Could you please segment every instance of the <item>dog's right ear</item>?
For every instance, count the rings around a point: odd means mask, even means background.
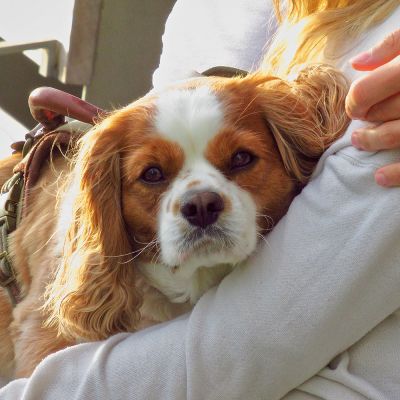
[[[341,72],[325,64],[317,64],[304,68],[294,81],[286,81],[279,78],[269,78],[259,85],[258,99],[260,99],[264,112],[265,118],[274,137],[287,173],[303,185],[307,182],[323,152],[344,133],[350,121],[345,112],[345,99],[349,86],[347,81]]]
[[[66,236],[63,254],[54,281],[48,288],[45,309],[50,314],[47,323],[56,326],[61,334],[68,338],[83,338],[87,340],[100,340],[118,332],[135,330],[139,317],[139,310],[141,303],[141,295],[135,283],[135,269],[132,259],[132,250],[122,214],[121,199],[120,154],[126,144],[126,133],[131,130],[131,116],[129,108],[117,112],[108,117],[84,136],[79,144],[77,160],[73,170],[73,180],[68,195],[72,198],[72,211],[67,219],[70,223]]]

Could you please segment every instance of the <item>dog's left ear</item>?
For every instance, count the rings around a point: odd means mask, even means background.
[[[288,173],[302,185],[308,181],[322,153],[337,139],[342,135],[349,124],[349,120],[345,112],[345,98],[348,91],[348,82],[342,73],[327,65],[319,64],[308,67],[301,71],[296,80],[292,81],[286,81],[277,78],[269,79],[258,85],[258,97],[261,101],[266,121],[270,128],[277,144],[284,165]]]
[[[72,191],[66,193],[71,196],[72,209],[67,220],[68,226],[62,258],[53,283],[48,287],[46,309],[50,315],[46,323],[56,326],[63,336],[75,339],[99,340],[121,331],[133,331],[138,321],[141,296],[135,284],[135,268],[132,261],[132,249],[130,245],[121,209],[121,192],[120,159],[121,149],[125,146],[124,135],[131,129],[129,125],[130,115],[129,109],[117,112],[106,119],[82,138],[78,150],[78,155],[73,171]]]

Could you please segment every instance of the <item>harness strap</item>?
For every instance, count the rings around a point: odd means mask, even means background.
[[[77,134],[75,135],[69,132],[56,130],[58,131],[47,133],[46,135],[40,136],[26,157],[14,167],[14,173],[17,174],[19,173],[23,175],[24,185],[21,197],[21,212],[22,216],[25,216],[30,204],[30,195],[32,189],[40,177],[41,170],[45,162],[51,158],[51,154],[53,150],[62,147],[60,146],[68,147]]]
[[[16,171],[10,179],[6,181],[0,191],[1,199],[3,203],[0,207],[0,286],[4,287],[7,291],[14,307],[21,299],[21,292],[9,253],[8,244],[8,237],[16,228],[22,213],[22,200],[24,188],[24,177],[22,171]],[[20,147],[23,157],[27,156],[31,150],[34,144],[36,134],[40,131],[40,126],[38,126],[26,134],[25,140]]]
[[[76,140],[90,128],[90,124],[81,123],[77,121],[72,121],[60,127],[56,130],[52,132],[43,131],[40,126],[27,134],[25,142],[16,144],[17,149],[22,151],[23,159],[14,168],[14,175],[2,186],[0,194],[0,286],[4,287],[8,292],[13,307],[22,300],[22,296],[20,287],[12,262],[9,252],[9,235],[16,230],[20,220],[29,208],[31,190],[40,177],[40,171],[45,162],[50,159],[53,150],[62,146],[68,147],[72,141]]]
[[[208,69],[202,72],[201,71],[201,75],[208,77],[216,76],[221,77],[225,77],[229,78],[234,77],[245,76],[249,74],[249,72],[244,70],[232,67],[226,66],[215,66],[213,67]]]
[[[1,193],[5,201],[4,205],[0,210],[0,285],[8,291],[12,304],[15,305],[20,301],[21,295],[20,290],[9,255],[8,248],[8,235],[16,229],[17,223],[20,217],[21,197],[24,183],[22,173],[18,172],[10,180],[6,182],[1,190]]]

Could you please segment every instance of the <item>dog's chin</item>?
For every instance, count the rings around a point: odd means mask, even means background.
[[[224,264],[235,265],[245,260],[255,249],[255,243],[248,243],[248,238],[238,239],[233,234],[216,226],[211,226],[206,228],[195,228],[188,231],[177,241],[173,247],[173,251],[169,252],[168,257],[164,260],[167,265],[174,268],[178,267],[181,269],[192,272],[201,267],[212,267]]]
[[[148,281],[168,298],[172,303],[180,303],[188,301],[193,304],[210,288],[218,284],[237,265],[246,260],[255,249],[257,241],[257,232],[254,228],[240,231],[236,230],[222,229],[215,226],[204,229],[189,227],[174,237],[164,235],[164,240],[160,240],[161,253],[156,266],[153,262],[138,264],[139,268]]]

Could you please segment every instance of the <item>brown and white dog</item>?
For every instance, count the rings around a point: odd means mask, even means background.
[[[99,123],[80,140],[72,163],[62,155],[51,160],[30,196],[30,205],[21,223],[10,239],[11,255],[25,297],[13,310],[5,292],[0,291],[0,374],[28,376],[45,355],[79,341],[104,339],[117,332],[132,331],[169,319],[188,311],[204,292],[216,284],[237,265],[243,263],[255,250],[259,240],[286,212],[292,200],[309,178],[322,152],[342,134],[348,122],[343,111],[347,84],[340,74],[325,66],[316,66],[305,70],[293,83],[258,74],[240,78],[199,78],[147,96],[112,114]],[[3,162],[3,171],[11,168]]]

